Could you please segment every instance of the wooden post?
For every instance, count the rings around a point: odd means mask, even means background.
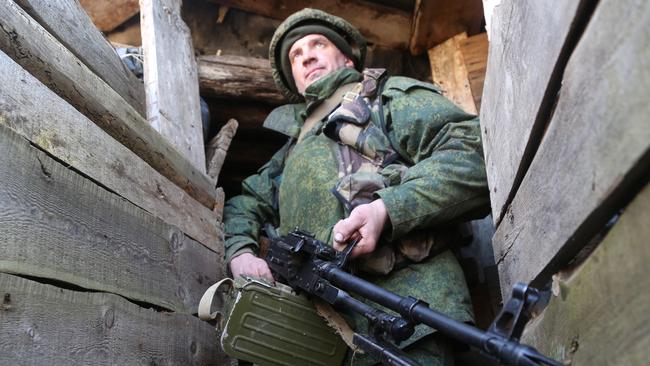
[[[168,140],[202,172],[206,171],[202,126],[200,114],[200,103],[196,61],[189,30],[181,17],[181,0],[140,0],[142,45],[144,50],[144,73],[147,113],[147,119],[156,130]]]

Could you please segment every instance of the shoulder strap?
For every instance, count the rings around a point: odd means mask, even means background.
[[[378,108],[377,113],[379,121],[378,120],[379,124],[391,147],[396,153],[396,158],[401,159],[401,161],[409,166],[415,165],[411,159],[404,155],[402,151],[399,147],[393,140],[388,132],[386,123],[384,113],[383,101],[381,100],[382,92],[388,78],[382,76],[387,76],[384,69],[379,69],[384,71],[377,80],[377,85],[375,93],[375,98],[374,102]],[[385,163],[389,164],[392,162],[387,162]]]
[[[299,143],[309,131],[320,121],[331,113],[341,102],[347,92],[362,88],[361,87],[361,83],[350,83],[342,86],[338,89],[328,98],[323,101],[306,119],[300,131],[298,138]]]

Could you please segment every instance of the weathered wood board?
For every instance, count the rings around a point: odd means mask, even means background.
[[[222,365],[231,363],[219,348],[217,334],[213,326],[190,315],[184,314],[160,312],[143,308],[113,294],[72,291],[11,275],[0,273],[0,364],[6,365],[201,365]]]
[[[19,5],[52,35],[56,38],[81,61],[112,88],[137,111],[143,116],[145,115],[144,87],[142,81],[138,79],[126,68],[113,48],[95,26],[76,0],[59,0],[55,1],[39,0],[16,0]]]
[[[189,29],[181,17],[181,0],[140,0],[140,10],[142,41],[144,56],[144,76],[146,99],[147,121],[201,172],[206,173],[206,164],[202,124],[200,110],[199,88],[196,61]]]
[[[404,49],[408,48],[411,25],[410,14],[405,11],[368,2],[328,0],[279,0],[267,1],[245,0],[209,0],[212,2],[239,9],[271,18],[283,20],[293,13],[305,8],[313,8],[322,10],[345,19],[358,29],[367,39],[371,43],[388,48],[399,48]]]
[[[204,172],[206,167],[199,171],[159,134],[123,99],[16,4],[9,0],[0,0],[0,22],[3,30],[0,34],[0,49],[42,82],[107,132],[139,156],[162,174],[210,209],[214,208],[216,189],[214,183]]]
[[[263,101],[270,104],[279,104],[286,103],[286,99],[278,90],[273,80],[269,60],[249,57],[233,56],[199,56],[197,60],[200,89],[202,93],[215,97],[234,98],[240,98]]]
[[[477,114],[477,109],[475,105],[470,86],[468,72],[460,46],[460,42],[467,39],[467,33],[460,33],[428,51],[433,81],[443,89],[443,95],[449,99],[466,112],[473,114]]]
[[[566,68],[557,106],[545,136],[513,201],[495,234],[493,242],[503,290],[518,281],[543,283],[601,229],[606,222],[635,190],[650,169],[650,130],[648,120],[650,113],[650,72],[650,2],[601,0]]]
[[[186,238],[179,230],[168,225],[56,161],[4,126],[0,126],[0,208],[0,272],[12,273],[56,280],[88,289],[110,292],[135,300],[145,302],[176,311],[190,313],[195,312],[200,297],[208,286],[223,276],[220,256],[201,245]]]
[[[650,301],[650,279],[648,275],[650,224],[650,185],[643,190],[625,210],[618,221],[597,248],[583,264],[570,274],[560,274],[555,280],[556,295],[545,310],[525,330],[522,340],[531,344],[541,351],[565,362],[569,361],[571,365],[646,365],[650,350],[650,316],[648,312]]]
[[[467,70],[470,86],[476,109],[480,111],[481,101],[487,64],[488,50],[488,44],[487,33],[482,33],[460,41],[460,46]]]
[[[0,91],[0,124],[7,126],[24,136],[37,146],[113,191],[166,222],[176,227],[219,254],[223,254],[223,235],[218,219],[210,210],[193,199],[184,191],[164,177],[132,152],[116,141],[4,54],[0,51],[0,84],[4,86]]]
[[[136,15],[139,11],[139,0],[79,0],[81,5],[92,19],[93,22],[100,31],[105,32],[109,32],[116,28],[127,20]]]
[[[536,138],[530,140],[535,128],[543,128],[547,121],[535,121],[541,108],[551,108],[542,104],[557,61],[578,10],[580,1],[550,0],[546,1],[508,1],[495,8],[492,20],[487,71],[482,99],[481,116],[482,133],[493,216],[496,225],[501,219],[507,205],[527,167],[527,163],[522,161],[526,153],[533,154],[539,142]],[[556,93],[556,89],[547,92]]]

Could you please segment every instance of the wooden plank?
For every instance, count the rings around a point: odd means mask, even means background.
[[[223,252],[223,234],[218,220],[210,210],[191,198],[188,194],[168,180],[125,147],[116,141],[28,73],[6,55],[0,51],[0,84],[6,86],[0,89],[0,124],[7,126],[26,137],[33,144],[113,191],[166,222],[179,228],[184,232],[219,254]]]
[[[460,33],[441,44],[429,50],[428,53],[432,75],[432,80],[442,88],[445,96],[466,112],[477,115],[477,111],[470,87],[468,73],[463,55],[460,48],[460,42],[468,37],[466,33]]]
[[[267,1],[245,0],[209,0],[212,2],[268,17],[283,20],[293,13],[305,8],[313,8],[322,10],[345,19],[358,29],[367,39],[369,43],[388,48],[397,48],[404,49],[408,48],[411,25],[411,17],[407,12],[397,9],[367,2],[358,2],[334,0],[277,0]]]
[[[19,64],[107,132],[139,156],[162,174],[210,209],[214,208],[216,189],[214,183],[207,175],[193,167],[176,149],[163,138],[121,97],[100,79],[16,4],[9,0],[0,0],[0,20],[3,30],[0,34],[0,48]]]
[[[488,49],[488,44],[487,33],[483,33],[460,41],[460,49],[466,64],[470,87],[476,109],[480,111],[480,108],[487,65]]]
[[[186,314],[159,312],[141,307],[113,294],[81,292],[69,290],[6,274],[0,273],[0,293],[3,297],[0,309],[0,364],[6,365],[97,365],[101,364],[122,365],[158,365],[162,364],[187,365],[223,365],[231,363],[220,349],[217,334],[212,325]]]
[[[221,256],[186,238],[179,230],[168,225],[54,160],[6,127],[0,125],[0,174],[4,183],[0,187],[0,243],[0,272],[11,273],[51,279],[75,285],[87,289],[111,292],[135,300],[180,312],[193,313],[207,285],[222,277]]]
[[[611,217],[641,185],[650,170],[650,130],[648,126],[650,82],[650,50],[646,47],[650,40],[650,3],[639,3],[633,0],[618,1],[606,0],[600,2],[565,71],[558,103],[554,115],[538,151],[509,209],[497,230],[493,242],[503,290],[517,281],[544,283],[597,233]]]
[[[142,81],[136,78],[125,66],[117,55],[113,48],[104,37],[93,25],[90,19],[76,0],[61,0],[56,2],[44,0],[16,0],[19,5],[52,35],[58,39],[61,43],[98,76],[114,89],[118,94],[143,116],[145,115],[144,87]]]
[[[181,0],[140,0],[142,45],[144,53],[144,75],[146,99],[147,119],[152,126],[202,172],[206,172],[206,165],[201,117],[197,67],[189,29],[181,17]]]
[[[201,93],[209,96],[225,98],[242,98],[252,100],[258,100],[277,105],[287,102],[285,97],[278,91],[273,80],[269,60],[249,57],[235,56],[218,56],[201,56],[197,57],[199,82]]]
[[[210,141],[207,147],[208,173],[212,178],[217,179],[226,157],[229,147],[238,127],[238,122],[234,119],[230,119],[220,130],[218,134]]]
[[[553,105],[541,106],[555,67],[579,8],[580,1],[549,0],[545,1],[508,1],[495,8],[492,18],[492,32],[490,40],[488,62],[480,117],[493,217],[496,226],[500,221],[510,200],[530,163],[529,158],[525,158],[526,148],[532,156],[539,143],[539,137],[534,138],[534,129],[542,129],[548,120],[535,121],[541,108],[550,109]],[[555,96],[557,90],[548,91]]]
[[[139,0],[79,0],[80,3],[92,20],[92,21],[99,30],[103,32],[109,32],[125,22],[127,20],[139,13]]]
[[[447,40],[457,34],[465,32],[470,35],[479,33],[483,17],[482,5],[481,0],[457,0],[453,1],[445,0],[416,0],[413,13],[413,26],[410,38],[410,50],[412,54],[417,55],[422,53]]]
[[[543,352],[572,365],[642,365],[647,362],[650,346],[650,320],[647,309],[650,302],[650,278],[647,270],[650,259],[650,248],[648,242],[650,228],[650,185],[646,187],[625,210],[619,220],[587,260],[574,273],[561,273],[554,280],[555,293],[546,309],[527,328],[523,336],[523,341],[531,344]]]

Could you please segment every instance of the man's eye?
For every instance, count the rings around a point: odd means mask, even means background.
[[[324,43],[320,42],[319,42],[315,44],[315,47],[318,48],[322,48],[326,45]]]

